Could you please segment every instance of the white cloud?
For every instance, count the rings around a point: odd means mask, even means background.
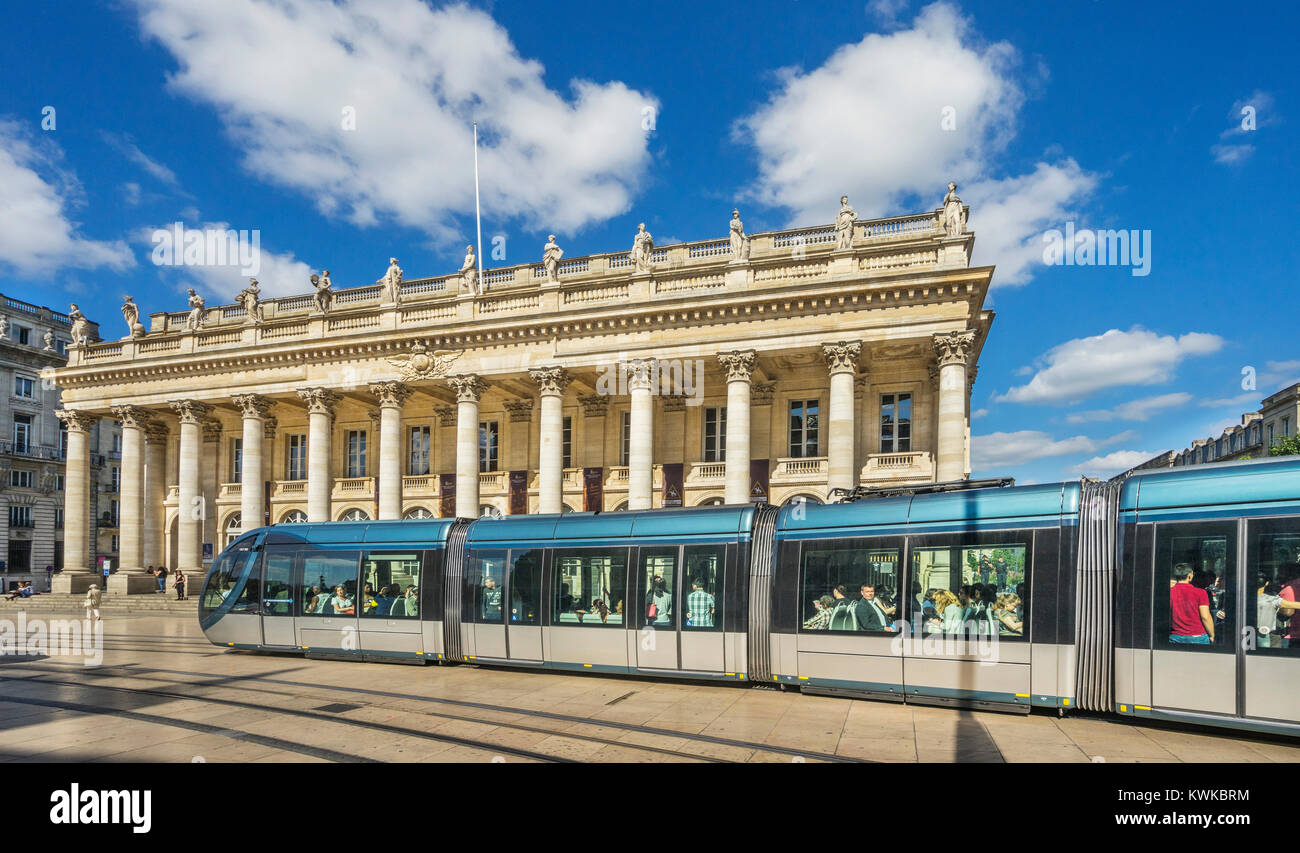
[[[1132,468],[1153,458],[1155,454],[1147,451],[1137,450],[1120,450],[1091,458],[1079,464],[1069,467],[1068,471],[1073,474],[1094,476],[1100,478],[1109,477]]]
[[[1220,134],[1220,143],[1211,146],[1211,151],[1216,163],[1223,165],[1237,165],[1243,163],[1253,155],[1256,146],[1241,141],[1241,138],[1277,121],[1273,97],[1268,93],[1257,90],[1250,95],[1235,102],[1229,112],[1230,127]]]
[[[142,30],[172,52],[180,67],[168,80],[174,89],[215,108],[230,137],[242,149],[244,166],[259,178],[309,195],[323,213],[363,225],[392,221],[422,230],[441,243],[464,238],[456,217],[472,215],[474,200],[471,120],[479,121],[481,186],[485,221],[517,220],[562,234],[626,211],[649,166],[647,110],[658,111],[657,100],[620,82],[570,81],[568,97],[546,87],[540,63],[520,56],[505,30],[486,13],[460,4],[434,9],[416,0],[394,0],[381,4],[357,0],[286,0],[273,4],[236,0],[215,4],[170,0],[138,0]],[[344,129],[346,109],[355,110],[355,130]]]
[[[1220,408],[1236,408],[1257,406],[1264,395],[1254,391],[1241,394],[1235,397],[1204,400],[1200,402],[1201,407]]]
[[[867,4],[867,13],[875,19],[883,26],[887,28],[893,28],[899,25],[899,17],[908,5],[908,0],[870,0]]]
[[[124,270],[137,263],[125,242],[91,240],[79,234],[79,224],[69,219],[69,210],[81,202],[81,189],[76,177],[61,166],[62,152],[52,143],[43,140],[40,144],[33,143],[17,123],[0,121],[0,211],[0,266],[8,266],[25,275],[46,275],[65,268]]]
[[[989,411],[987,408],[981,408],[976,410],[971,413],[971,420],[983,418],[988,415]]]
[[[734,125],[733,138],[757,148],[759,173],[752,194],[763,203],[790,208],[792,225],[833,221],[839,196],[846,192],[861,217],[893,214],[919,196],[925,206],[937,209],[949,179],[957,181],[964,200],[972,205],[971,226],[982,234],[976,250],[980,262],[1000,265],[996,284],[1022,283],[1032,275],[1031,265],[1041,262],[1041,233],[1047,225],[1072,216],[1070,206],[1090,194],[1098,179],[1069,158],[1040,163],[1027,175],[998,177],[992,163],[1012,138],[1024,95],[1013,74],[1019,61],[1015,48],[1007,42],[984,44],[955,6],[938,3],[923,8],[909,28],[885,35],[871,34],[838,50],[818,69],[782,69],[778,88],[767,103]],[[953,130],[943,129],[946,113],[956,122]]]
[[[193,287],[207,298],[210,305],[231,304],[236,294],[248,284],[248,277],[242,273],[240,260],[232,255],[227,264],[209,263],[205,264],[163,265],[158,266],[162,278],[172,291],[183,294],[187,288]],[[263,298],[311,293],[310,275],[319,270],[296,258],[292,252],[282,253],[271,252],[259,246],[256,255],[257,277]],[[171,226],[166,224],[158,229],[148,228],[136,232],[135,239],[146,247],[146,254],[152,262],[155,230],[169,231]],[[210,222],[192,226],[186,225],[186,229],[211,229],[221,231],[231,230],[231,226],[224,222]],[[181,311],[185,307],[182,299],[178,305],[152,306],[147,310]]]
[[[1050,350],[1041,357],[1039,370],[1026,385],[1014,387],[996,400],[1025,403],[1072,403],[1102,389],[1119,386],[1160,384],[1170,380],[1178,364],[1187,357],[1214,353],[1222,347],[1224,340],[1217,335],[1193,332],[1177,337],[1159,334],[1136,326],[1128,331],[1111,329],[1101,335],[1067,341]]]
[[[1300,360],[1293,360],[1289,361],[1266,361],[1266,369],[1259,377],[1259,382],[1267,389],[1263,396],[1267,396],[1283,388],[1300,381]]]
[[[1185,392],[1178,392],[1138,399],[1121,404],[1109,410],[1096,410],[1069,414],[1066,419],[1069,423],[1103,422],[1115,420],[1136,421],[1148,421],[1153,414],[1165,409],[1182,406],[1193,400],[1193,395]]]
[[[129,135],[111,133],[103,130],[100,135],[114,148],[127,157],[129,161],[138,166],[157,180],[174,188],[179,188],[179,181],[172,170],[144,154]]]
[[[1053,439],[1048,433],[1035,430],[1024,430],[1013,432],[997,432],[986,435],[971,436],[972,468],[982,471],[1012,466],[1047,457],[1094,451],[1099,445],[1094,439],[1081,435],[1059,440]]]

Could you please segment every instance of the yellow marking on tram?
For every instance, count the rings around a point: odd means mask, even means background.
[[[1065,698],[1064,700],[1063,698],[1063,704],[1067,706],[1070,705],[1071,701],[1069,698]]]
[[[736,674],[729,672],[725,673],[724,674],[724,675],[730,677],[732,677]]]
[[[1153,708],[1146,706],[1134,705],[1135,710],[1140,710],[1151,711]]]
[[[582,665],[586,668],[591,668],[592,666],[592,664],[584,664]]]
[[[1120,704],[1120,709],[1122,713],[1127,713],[1127,705],[1123,704]]]
[[[1017,698],[1029,698],[1029,694],[1020,694],[1018,693],[1014,695]]]
[[[233,647],[235,644],[232,642],[228,642],[227,645],[231,647]]]
[[[800,675],[798,678],[800,680],[809,680],[809,677]]]

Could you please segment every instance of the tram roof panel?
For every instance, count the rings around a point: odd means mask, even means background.
[[[1121,490],[1120,511],[1249,503],[1300,502],[1300,457],[1281,457],[1226,463],[1214,463],[1148,471],[1136,472],[1126,480]]]
[[[452,523],[452,519],[411,519],[382,521],[281,524],[268,528],[264,544],[399,543],[416,547],[440,547],[445,545],[448,530]]]
[[[913,496],[908,520],[911,524],[956,521],[981,521],[1003,519],[1060,516],[1066,504],[1066,483],[1053,483],[1015,487],[975,489]]]
[[[731,536],[747,532],[752,522],[753,507],[748,506],[666,509],[589,513],[570,513],[562,515],[524,515],[476,521],[471,529],[468,540],[471,545],[492,542],[555,540],[560,541],[629,538],[685,537],[726,535]]]

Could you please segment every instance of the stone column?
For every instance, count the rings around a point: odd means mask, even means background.
[[[165,503],[168,485],[167,480],[166,447],[169,431],[165,424],[152,420],[146,427],[146,452],[144,495],[143,560],[146,566],[158,567],[166,564],[164,530],[166,515]]]
[[[658,377],[657,362],[652,359],[635,359],[625,364],[631,401],[630,421],[628,509],[632,511],[652,508],[653,478],[653,454],[654,434],[653,430],[654,392]]]
[[[544,514],[558,514],[562,512],[563,502],[563,394],[571,379],[564,367],[546,367],[529,370],[530,376],[540,389],[539,488],[538,512]]]
[[[89,571],[90,539],[95,530],[89,515],[90,487],[89,431],[99,419],[89,413],[73,410],[58,410],[55,415],[67,426],[68,442],[65,472],[65,509],[63,571],[53,579],[52,591],[58,593],[82,593],[93,583],[98,583],[96,576]]]
[[[403,447],[401,431],[402,405],[412,392],[411,388],[399,382],[383,382],[370,385],[370,392],[380,399],[380,427],[378,503],[377,516],[378,520],[400,519],[402,515],[402,456]]]
[[[268,398],[253,394],[234,396],[233,401],[241,408],[242,422],[241,502],[241,529],[246,532],[261,526],[265,511],[263,470],[264,466],[263,444],[265,436],[265,420],[273,404]]]
[[[447,381],[456,392],[458,401],[456,440],[456,513],[458,517],[475,518],[480,515],[479,488],[479,403],[486,384],[479,376],[471,374],[448,376]]]
[[[177,565],[169,569],[180,568],[197,581],[202,578],[202,525],[207,513],[200,487],[200,459],[202,451],[202,424],[212,406],[193,400],[169,401],[180,422],[180,444],[178,464],[178,492]]]
[[[113,408],[113,414],[122,424],[121,462],[119,492],[120,496],[119,519],[119,570],[109,578],[107,587],[110,592],[126,594],[149,591],[153,579],[143,575],[144,469],[144,430],[149,413],[135,406],[119,406]]]
[[[967,363],[974,344],[975,332],[970,330],[934,335],[932,339],[939,369],[938,433],[936,459],[936,481],[943,482],[965,479],[965,449],[967,377]]]
[[[332,462],[332,430],[335,408],[340,396],[324,388],[298,389],[298,396],[307,403],[309,415],[307,510],[308,522],[331,522]]]
[[[861,346],[860,342],[841,341],[833,344],[823,344],[823,355],[830,371],[830,398],[828,408],[828,454],[828,490],[840,489],[851,490],[856,484],[854,449],[854,382]]]
[[[750,382],[756,362],[756,352],[751,350],[719,353],[718,358],[727,374],[726,442],[725,455],[725,503],[730,504],[748,504],[750,484],[749,470],[751,457],[751,435],[750,414],[751,392]]]

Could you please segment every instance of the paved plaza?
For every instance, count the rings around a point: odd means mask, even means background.
[[[102,665],[90,668],[71,657],[0,657],[0,761],[11,762],[834,762],[1300,762],[1300,745],[1273,739],[1145,726],[1083,716],[1011,715],[822,697],[773,690],[612,677],[513,671],[466,666],[413,666],[329,661],[221,650],[204,640],[192,616],[164,614],[107,614]]]

